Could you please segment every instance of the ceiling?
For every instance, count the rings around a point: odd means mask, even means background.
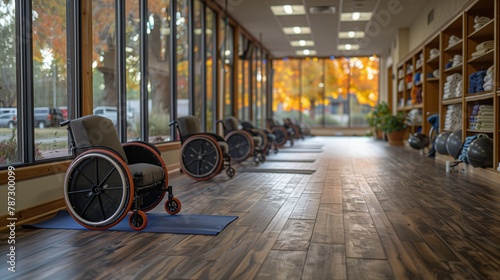
[[[422,0],[416,1],[410,0],[215,0],[224,10],[227,1],[227,12],[255,38],[259,39],[275,58],[304,56],[297,54],[298,50],[308,49],[316,52],[315,56],[325,57],[330,56],[347,56],[382,55],[386,53],[399,29],[409,27],[422,9],[431,0]],[[285,15],[275,16],[270,8],[275,5],[304,5],[306,14],[298,15]],[[340,21],[341,13],[348,12],[373,12],[371,18],[366,21]],[[311,29],[311,34],[287,35],[282,31],[284,27],[305,26]],[[365,31],[363,38],[354,38],[340,39],[338,34],[343,31]],[[310,7],[331,7],[335,9],[335,13],[310,13]],[[314,46],[302,47],[293,47],[290,42],[298,40],[310,40],[314,41]],[[344,45],[348,43],[352,45],[359,44],[359,50],[339,50],[338,45]]]

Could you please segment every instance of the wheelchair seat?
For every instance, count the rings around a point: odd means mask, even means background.
[[[131,211],[129,218],[129,226],[135,230],[143,230],[147,225],[147,219],[146,212],[156,207],[168,192],[168,198],[164,206],[167,213],[174,215],[180,211],[181,204],[178,199],[173,197],[172,187],[168,185],[168,172],[159,152],[155,146],[145,142],[138,141],[121,144],[112,120],[101,116],[90,115],[62,123],[61,127],[67,125],[71,142],[71,148],[75,157],[68,169],[64,181],[64,196],[68,212],[78,223],[87,228],[101,230],[110,228],[118,223]]]

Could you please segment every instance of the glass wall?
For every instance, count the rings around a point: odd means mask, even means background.
[[[17,132],[17,122],[19,118],[18,109],[16,71],[17,71],[16,60],[16,49],[15,0],[0,1],[0,74],[2,78],[0,81],[0,120],[2,124],[0,128],[0,165],[7,165],[21,161],[18,155],[20,141],[18,141]]]
[[[204,66],[204,63],[201,50],[202,46],[202,5],[200,1],[196,0],[193,7],[194,12],[193,25],[194,30],[193,35],[193,60],[194,67],[193,71],[194,87],[193,89],[194,93],[194,100],[192,100],[194,107],[194,115],[198,117],[201,121],[203,118],[202,114],[204,106],[204,94],[202,82],[202,70]]]
[[[378,77],[379,59],[375,56],[370,57],[334,58],[308,58],[301,60],[273,60],[274,77],[273,92],[273,108],[274,116],[280,120],[289,117],[293,117],[312,126],[325,126],[346,127],[367,126],[366,115],[378,101]],[[300,80],[300,86],[291,82]]]
[[[34,0],[32,4],[33,22],[33,66],[34,122],[35,159],[44,159],[68,155],[67,129],[59,127],[59,123],[68,118],[67,57],[66,8],[66,1],[60,0],[47,2],[39,0]]]
[[[148,48],[148,69],[147,67],[149,81],[147,86],[148,92],[148,106],[149,111],[148,116],[148,129],[150,142],[161,142],[170,140],[170,128],[168,124],[170,123],[171,94],[170,89],[170,27],[169,0],[148,0],[148,8],[149,20],[147,24]]]
[[[211,9],[207,7],[206,10],[206,28],[205,32],[206,36],[205,38],[206,50],[206,105],[206,132],[215,132],[215,120],[214,122],[215,116],[214,107],[215,103],[214,101],[215,95],[214,95],[216,83],[214,81],[216,70],[216,63],[214,63],[216,46],[216,37],[215,32],[216,20],[216,16],[215,12]]]
[[[171,131],[169,125],[174,105],[179,117],[191,113],[205,120],[205,131],[215,132],[216,108],[223,116],[235,115],[234,109],[239,106],[239,117],[246,120],[254,119],[261,123],[265,116],[265,82],[266,77],[264,53],[259,50],[249,51],[237,66],[234,57],[249,49],[249,41],[245,39],[246,47],[237,54],[234,49],[234,26],[229,25],[227,20],[217,16],[217,12],[206,6],[204,1],[172,0],[148,0],[144,12],[139,0],[91,0],[92,11],[88,21],[92,25],[91,44],[82,41],[81,46],[91,45],[90,49],[73,48],[72,43],[82,29],[78,24],[85,23],[87,18],[77,22],[73,12],[82,15],[77,2],[60,0],[48,1],[32,0],[32,10],[22,9],[16,13],[14,0],[0,0],[0,69],[2,76],[0,83],[0,119],[6,126],[0,125],[0,164],[46,162],[46,159],[59,158],[67,159],[69,155],[67,129],[59,127],[60,121],[90,113],[104,116],[112,120],[117,128],[126,127],[126,131],[119,131],[124,141],[143,140],[155,143],[171,141]],[[92,80],[72,81],[73,77],[79,77],[81,66],[91,62]],[[234,73],[239,73],[238,100],[233,93]],[[17,36],[16,32],[32,26],[33,33],[28,36]],[[221,108],[216,107],[216,89],[220,89]],[[83,87],[92,86],[91,92],[81,93],[79,85],[83,82]],[[80,99],[92,95],[92,102]],[[85,105],[91,103],[92,107],[88,113]],[[90,61],[77,61],[83,57],[88,57]],[[23,8],[27,2],[17,1]],[[123,114],[119,113],[120,108],[127,109]],[[216,57],[220,58],[219,63],[214,62]],[[175,2],[175,11],[170,10]],[[22,79],[23,87],[17,84]]]

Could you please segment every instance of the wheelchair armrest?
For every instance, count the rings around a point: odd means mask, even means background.
[[[60,127],[64,127],[70,124],[71,120],[67,120],[65,121],[64,121],[60,123]]]
[[[179,123],[175,120],[171,122],[170,121],[169,126],[176,125]]]

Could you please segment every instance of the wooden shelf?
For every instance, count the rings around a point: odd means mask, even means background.
[[[447,52],[462,52],[463,47],[462,45],[463,41],[462,39],[453,45],[447,47],[444,51]]]
[[[485,24],[484,26],[470,34],[468,36],[469,39],[488,39],[492,40],[494,36],[494,19],[492,19],[492,20]]]
[[[491,50],[487,52],[480,56],[473,58],[469,59],[467,63],[471,64],[476,63],[482,63],[491,62],[493,65],[494,59],[494,51],[492,48]]]
[[[471,129],[467,129],[467,132],[474,133],[494,133],[494,130],[479,130]]]
[[[437,78],[426,78],[426,80],[424,81],[429,82],[437,82],[441,79]]]
[[[458,104],[462,103],[462,97],[456,97],[458,98],[453,98],[443,99],[442,102],[443,105],[449,105]]]
[[[494,94],[494,92],[492,91],[490,92],[484,92],[471,94],[467,94],[465,97],[465,101],[467,102],[484,100],[488,99],[493,98]]]
[[[455,73],[460,72],[462,71],[462,67],[463,65],[461,62],[460,64],[446,69],[443,71],[448,74],[449,73]]]
[[[428,60],[427,61],[426,63],[429,64],[438,64],[439,62],[440,55],[438,55]]]

